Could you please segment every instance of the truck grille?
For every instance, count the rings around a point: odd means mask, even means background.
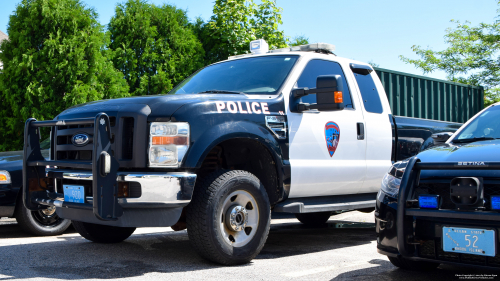
[[[54,160],[72,160],[86,162],[92,161],[93,140],[94,128],[94,124],[87,124],[84,125],[57,126],[55,129],[54,147]],[[116,116],[110,116],[112,154],[115,156],[115,147],[117,138],[121,139],[121,155],[118,155],[118,160],[132,160],[134,153],[134,144],[133,140],[134,134],[134,117],[122,117],[117,120]],[[80,146],[76,146],[72,141],[73,136],[81,133],[88,135],[90,140],[87,144]],[[118,129],[120,124],[121,122],[121,130]]]

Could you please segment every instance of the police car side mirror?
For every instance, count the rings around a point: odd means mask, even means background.
[[[331,111],[342,110],[344,109],[343,96],[343,88],[342,79],[340,75],[323,75],[317,77],[316,88],[313,89],[303,88],[294,89],[292,92],[292,96],[297,99],[310,94],[316,94],[317,104],[298,103],[296,107],[296,111],[300,112],[313,109],[317,109],[319,111]]]

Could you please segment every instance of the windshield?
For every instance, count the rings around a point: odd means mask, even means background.
[[[493,106],[485,111],[471,122],[453,141],[458,142],[465,140],[484,139],[496,139],[500,138],[500,106]]]
[[[264,56],[237,60],[220,63],[209,66],[200,70],[185,80],[173,89],[169,94],[193,94],[205,92],[222,92],[226,91],[235,92],[242,92],[246,94],[264,94],[268,95],[272,94],[276,94],[279,89],[297,60],[299,56]]]

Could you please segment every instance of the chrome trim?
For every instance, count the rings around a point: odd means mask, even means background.
[[[266,116],[265,122],[266,120],[266,125],[275,135],[278,139],[286,139],[287,135],[287,123],[284,116]],[[282,129],[278,128],[274,128],[269,125],[269,123],[274,123],[283,124],[283,128]],[[277,132],[284,132],[284,136],[280,136]]]
[[[144,173],[136,172],[117,172],[117,182],[136,182],[140,184],[142,195],[138,198],[119,198],[118,201],[124,208],[155,208],[168,207],[168,205],[187,205],[191,200],[197,175],[183,172],[169,172],[171,173],[157,172]],[[47,174],[50,172],[61,173],[63,179],[80,180],[92,181],[92,172],[88,171],[60,170],[50,168],[45,170]],[[85,200],[90,203],[94,200],[88,195]]]

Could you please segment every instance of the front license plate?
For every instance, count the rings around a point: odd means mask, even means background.
[[[84,186],[72,185],[63,185],[64,195],[64,200],[65,202],[84,203]]]
[[[491,230],[466,228],[448,227],[443,227],[443,250],[446,252],[451,252],[477,255],[484,256],[495,256],[496,250],[495,231]]]

